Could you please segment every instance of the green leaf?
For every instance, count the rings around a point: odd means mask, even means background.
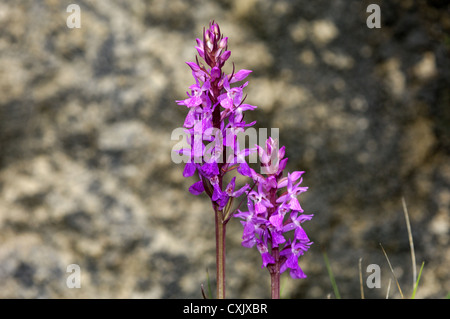
[[[418,276],[417,280],[415,284],[411,299],[415,299],[415,295],[418,287],[419,281],[421,277],[422,271],[424,266],[424,262],[423,261],[418,275]]]
[[[331,266],[326,253],[327,252],[323,251],[323,255],[324,259],[327,269],[330,279],[334,292],[335,295],[337,299],[341,299],[337,285],[332,271]]]

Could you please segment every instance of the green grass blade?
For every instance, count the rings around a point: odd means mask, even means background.
[[[208,268],[206,271],[207,271],[207,281],[208,291],[208,295],[209,299],[213,299],[212,291],[211,286],[209,274]]]
[[[332,271],[330,263],[327,256],[326,252],[323,252],[323,255],[324,259],[327,269],[330,279],[334,292],[335,295],[337,299],[341,299],[337,285]]]
[[[419,281],[421,277],[422,271],[424,266],[424,262],[422,262],[421,268],[420,268],[417,280],[414,287],[413,293],[411,299],[415,299],[416,292],[418,287]]]
[[[209,274],[208,269],[206,269],[207,281],[207,292],[206,294],[205,289],[203,283],[201,285],[201,292],[204,299],[211,299],[213,298],[212,293],[210,282]]]

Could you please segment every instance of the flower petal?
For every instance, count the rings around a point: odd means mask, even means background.
[[[299,266],[297,268],[293,269],[291,269],[290,274],[290,276],[294,279],[302,279],[307,277]]]
[[[250,70],[249,70],[244,69],[240,70],[234,74],[230,81],[230,83],[232,83],[240,81],[246,78],[252,71]]]
[[[241,188],[238,190],[234,192],[233,193],[233,197],[237,197],[236,198],[242,195],[250,186],[247,184],[245,185]]]
[[[252,173],[251,169],[248,164],[244,162],[240,164],[237,170],[240,174],[244,176],[251,177]]]
[[[296,211],[303,212],[303,209],[301,207],[299,202],[297,198],[293,197],[292,197],[289,203],[289,207],[293,210]]]
[[[193,195],[197,195],[201,194],[204,190],[204,186],[202,181],[198,181],[190,186],[189,190]]]
[[[189,177],[192,176],[195,172],[196,168],[196,165],[193,163],[186,163],[183,173],[184,178],[185,177]]]
[[[281,214],[275,214],[271,216],[270,216],[269,220],[272,225],[279,231],[282,230],[283,219],[284,215],[283,217]]]

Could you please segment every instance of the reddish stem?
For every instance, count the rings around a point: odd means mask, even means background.
[[[271,299],[280,299],[280,264],[281,266],[279,251],[278,247],[272,247],[271,252],[276,264],[269,264],[268,269],[271,276]],[[274,188],[270,190],[269,199],[273,207],[269,209],[269,218],[276,210],[277,205],[276,201],[277,195],[276,193],[278,189]]]
[[[225,243],[226,225],[223,221],[223,211],[215,209],[215,214],[216,236],[216,265],[217,287],[217,299],[225,299],[225,247]]]
[[[271,298],[274,299],[279,299],[280,297],[280,270],[279,253],[278,248],[273,248],[272,251],[272,256],[273,256],[275,260],[275,264],[271,264],[269,267],[269,271],[271,276]]]

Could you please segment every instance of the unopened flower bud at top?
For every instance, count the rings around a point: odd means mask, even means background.
[[[206,47],[210,50],[214,49],[213,48],[213,45],[214,37],[211,35],[210,30],[206,30],[204,34],[204,40]]]
[[[211,22],[208,29],[204,30],[203,37],[203,44],[196,47],[199,53],[205,60],[208,65],[212,67],[217,66],[220,68],[224,65],[225,61],[229,58],[230,52],[226,50],[228,38],[221,35],[220,29],[217,23]]]
[[[224,37],[223,40],[222,38],[219,44],[219,48],[225,50],[227,49],[227,45],[228,37]]]
[[[231,54],[231,51],[227,51],[229,50],[225,51],[221,54],[219,60],[220,58],[220,66],[224,66],[222,65],[227,61]]]
[[[210,28],[213,32],[217,39],[218,37],[219,39],[221,32],[220,34],[220,29],[218,24],[213,22]]]

